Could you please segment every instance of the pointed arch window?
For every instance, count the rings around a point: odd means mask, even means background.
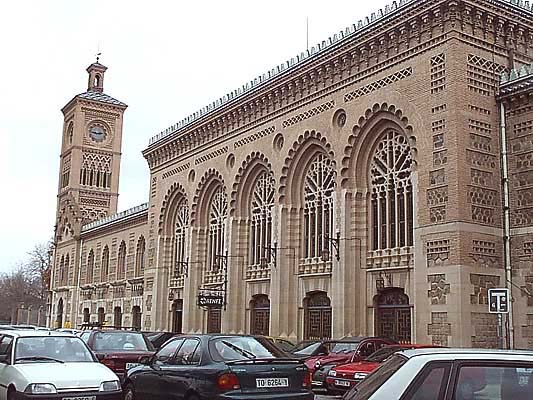
[[[145,264],[145,256],[146,244],[144,236],[140,235],[137,245],[136,251],[135,264],[135,274],[134,272],[135,277],[138,277],[143,276],[144,272]]]
[[[93,282],[94,272],[94,251],[91,249],[89,253],[87,264],[86,277],[86,283],[88,284]]]
[[[226,195],[222,187],[217,189],[212,198],[209,211],[208,249],[208,269],[212,270],[216,270],[219,268],[217,256],[223,255],[226,248],[225,238],[226,234],[226,227],[227,211],[228,205]]]
[[[250,265],[261,265],[261,257],[265,257],[265,247],[272,247],[272,211],[274,204],[275,189],[274,188],[274,180],[272,176],[266,172],[261,173],[256,181],[252,194],[250,214],[251,214],[250,223]]]
[[[411,167],[412,161],[411,152],[405,136],[393,130],[388,130],[377,145],[372,158],[370,169],[371,193],[371,228],[372,236],[371,241],[373,250],[380,250],[413,245],[413,201],[411,175]]]
[[[183,266],[187,259],[187,242],[189,227],[189,208],[186,200],[184,199],[179,204],[176,212],[175,223],[175,265],[174,276],[180,276],[183,272]]]
[[[57,269],[57,275],[58,279],[57,281],[59,286],[61,286],[63,285],[64,277],[64,267],[65,261],[64,256],[61,256],[61,259],[59,265]]]
[[[67,286],[68,284],[69,271],[70,263],[70,258],[68,253],[65,257],[65,261],[63,266],[62,277],[62,286]]]
[[[100,279],[101,282],[105,282],[108,280],[109,268],[109,249],[107,245],[106,245],[102,253],[102,261]]]
[[[322,256],[322,250],[329,247],[329,243],[323,239],[327,236],[332,237],[334,210],[335,172],[332,160],[324,154],[318,154],[311,163],[305,176],[304,199],[304,256],[307,260]]]
[[[124,241],[122,241],[119,247],[118,254],[118,259],[117,268],[116,279],[118,280],[125,279],[126,265],[126,245]]]

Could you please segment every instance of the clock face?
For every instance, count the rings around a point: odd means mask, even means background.
[[[94,126],[89,129],[89,135],[93,141],[98,142],[102,142],[106,139],[106,135],[107,136],[105,131],[102,127],[98,126]]]

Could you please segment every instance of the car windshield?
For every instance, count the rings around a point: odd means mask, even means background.
[[[37,337],[21,337],[17,339],[15,347],[15,363],[48,362],[56,362],[60,363],[69,362],[94,362],[94,359],[84,343],[80,338],[76,337],[48,336],[39,336]]]
[[[384,361],[388,358],[394,353],[403,349],[399,346],[388,346],[380,349],[371,354],[370,356],[365,359],[365,361],[372,362],[380,363]]]
[[[398,370],[407,362],[406,358],[400,355],[394,355],[382,364],[371,374],[350,390],[343,398],[343,400],[366,400],[394,374]]]
[[[124,332],[98,332],[95,334],[93,347],[95,351],[111,351],[109,350],[118,351],[148,351],[152,350],[147,343],[143,335],[140,333],[126,331]]]
[[[258,358],[274,358],[283,357],[284,355],[280,350],[266,340],[262,342],[253,337],[242,336],[244,337],[234,336],[236,337],[218,337],[210,341],[210,352],[213,358],[218,361],[228,361],[251,360]]]
[[[359,343],[357,342],[337,342],[333,347],[330,352],[333,353],[349,353],[353,352],[358,349]]]
[[[304,342],[297,344],[291,351],[293,354],[310,355],[321,345],[321,342]]]

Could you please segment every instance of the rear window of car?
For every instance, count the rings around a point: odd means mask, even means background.
[[[353,352],[358,349],[359,344],[358,342],[350,343],[352,342],[337,342],[332,348],[329,352],[336,353],[348,353]]]
[[[319,342],[314,342],[316,343],[301,343],[295,346],[291,351],[292,353],[297,354],[306,355],[310,355],[323,343]]]
[[[346,400],[366,400],[398,370],[408,361],[406,357],[399,355],[395,355],[379,366],[375,371],[350,390],[343,399]]]
[[[153,351],[153,347],[151,345],[144,337],[141,333],[127,332],[98,332],[94,335],[93,346],[94,351]]]
[[[248,360],[266,358],[273,358],[286,357],[283,352],[270,343],[268,340],[260,341],[256,338],[252,337],[242,337],[236,336],[234,337],[218,337],[211,340],[209,344],[209,350],[212,358],[216,361],[233,361]]]

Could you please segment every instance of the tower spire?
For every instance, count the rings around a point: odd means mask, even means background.
[[[89,74],[88,87],[88,91],[97,92],[103,93],[103,83],[105,71],[107,70],[107,67],[99,63],[99,56],[102,54],[99,52],[96,56],[96,62],[92,64],[86,69]]]

